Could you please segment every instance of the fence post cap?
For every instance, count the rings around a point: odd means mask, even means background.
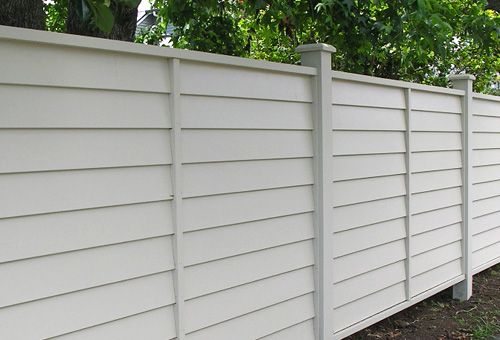
[[[476,77],[474,75],[470,74],[451,74],[453,75],[449,75],[448,78],[450,81],[461,80],[472,80],[472,81],[476,80]]]
[[[310,52],[321,51],[333,53],[336,52],[336,48],[331,45],[323,43],[316,43],[314,44],[306,44],[298,46],[295,50],[295,52],[299,53]]]

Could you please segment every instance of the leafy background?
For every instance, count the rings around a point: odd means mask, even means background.
[[[171,43],[173,47],[295,64],[299,63],[299,57],[293,50],[300,44],[319,42],[331,44],[337,48],[332,61],[332,68],[337,70],[448,87],[447,75],[457,73],[471,73],[477,77],[474,87],[477,92],[499,94],[500,68],[499,13],[485,0],[247,0],[150,0],[158,16],[157,24],[135,38],[137,42],[158,45],[163,40],[168,23],[174,27]],[[81,16],[89,18],[90,22],[104,31],[109,31],[113,25],[112,2],[120,2],[129,6],[137,6],[139,0],[56,0],[46,6],[47,28],[54,31],[63,31],[68,1],[76,1],[82,4]]]

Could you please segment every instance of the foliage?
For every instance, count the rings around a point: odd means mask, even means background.
[[[166,19],[165,22],[171,22],[176,28],[173,38],[173,43],[176,47],[217,53],[237,55],[246,55],[245,50],[245,36],[244,31],[240,29],[239,24],[242,13],[240,4],[235,1],[199,0],[172,0],[167,3],[160,1],[156,1],[155,6],[160,8],[160,13],[164,15]]]
[[[77,12],[84,22],[90,19],[92,23],[102,31],[106,33],[110,33],[113,27],[114,23],[114,17],[113,13],[110,8],[111,4],[111,0],[78,0],[77,3],[78,3]],[[137,7],[141,0],[112,0],[128,7]]]
[[[334,56],[333,67],[338,70],[445,86],[447,82],[446,77],[449,73],[469,72],[478,76],[475,85],[477,91],[487,92],[500,71],[499,45],[499,13],[486,9],[486,0],[323,0],[155,0],[153,5],[159,9],[163,24],[170,22],[176,27],[172,40],[175,47],[291,63],[298,63],[299,57],[293,52],[296,46],[303,43],[324,42],[334,45],[338,51]]]
[[[135,40],[136,43],[141,43],[151,45],[160,45],[164,37],[165,27],[164,29],[162,24],[156,24],[158,25],[154,25],[150,28],[145,30],[143,30],[136,35]]]
[[[497,11],[489,9],[486,0],[273,0],[150,0],[157,13],[159,20],[149,31],[143,32],[136,38],[137,42],[157,45],[161,43],[168,22],[175,27],[172,39],[173,47],[240,56],[289,63],[299,63],[300,58],[294,51],[295,46],[306,43],[324,42],[335,46],[338,52],[334,54],[332,67],[337,70],[443,86],[448,86],[447,77],[450,73],[471,73],[476,75],[475,91],[494,93],[492,83],[500,83],[500,17]],[[79,3],[81,17],[89,20],[103,31],[108,32],[113,24],[113,15],[110,9],[111,1],[136,6],[140,0],[71,0]],[[53,4],[46,6],[47,29],[57,31],[64,31],[68,0],[55,0]]]
[[[68,14],[68,0],[56,0],[56,1],[45,3],[44,8],[45,6],[46,20],[46,29],[50,31],[59,32],[66,32],[66,22]]]
[[[129,7],[137,7],[141,0],[75,0],[76,10],[78,15],[82,21],[94,25],[103,32],[108,33],[112,30],[114,23],[114,14],[110,8],[112,1],[118,4],[122,4]],[[50,31],[64,32],[66,29],[66,21],[68,14],[68,0],[55,0],[45,5],[45,10],[47,15],[46,20],[46,28]]]
[[[135,42],[140,43],[151,45],[160,45],[164,38],[165,33],[167,29],[166,10],[167,8],[164,1],[159,1],[152,7],[155,9],[157,17],[157,23],[148,30],[141,31],[135,38]],[[150,0],[150,2],[154,2],[154,0]]]

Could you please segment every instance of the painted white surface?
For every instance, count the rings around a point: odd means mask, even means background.
[[[316,68],[285,65],[169,49],[159,49],[93,39],[0,27],[0,295],[0,338],[17,339],[55,337],[62,339],[247,339],[318,339],[318,294],[326,294],[328,340],[345,336],[463,279],[464,205],[462,91],[327,71],[328,81],[315,82]],[[472,265],[475,272],[499,261],[500,255],[500,116],[498,99],[474,95],[472,153]],[[328,234],[323,258],[326,288],[317,292],[318,244],[318,187],[322,188]],[[328,83],[320,97],[313,90],[318,83]],[[329,123],[318,136],[318,117]],[[328,99],[321,112],[314,101]]]
[[[472,206],[473,217],[472,224],[472,266],[474,271],[488,264],[492,264],[500,262],[500,174],[499,170],[500,164],[500,106],[497,98],[489,96],[474,96],[472,103],[473,123],[473,149],[472,196],[473,201]]]

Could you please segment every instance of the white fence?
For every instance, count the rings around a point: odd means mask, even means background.
[[[442,289],[464,279],[463,256],[463,197],[462,192],[464,168],[462,134],[462,91],[421,87],[410,84],[374,80],[369,84],[364,77],[354,77],[344,74],[334,74],[333,89],[333,177],[333,215],[332,219],[333,245],[333,331],[345,334],[352,332],[348,327],[361,321],[356,330],[373,322],[369,317],[381,313],[377,320]]]
[[[500,101],[496,97],[473,94],[467,76],[455,79],[457,89],[446,89],[330,71],[330,47],[320,45],[301,47],[303,67],[0,26],[0,339],[277,339],[296,340],[342,338],[454,284],[456,297],[470,297],[472,275],[500,261]]]

